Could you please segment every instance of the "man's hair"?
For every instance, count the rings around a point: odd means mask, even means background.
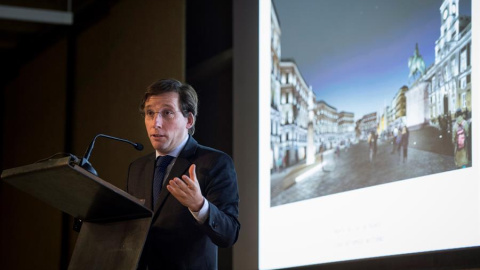
[[[145,102],[152,96],[170,92],[174,92],[178,93],[179,97],[180,108],[182,113],[184,117],[187,117],[189,113],[192,113],[194,122],[192,126],[188,131],[190,135],[193,135],[195,130],[195,121],[197,116],[198,104],[198,99],[197,94],[193,87],[187,84],[184,84],[177,80],[173,79],[162,79],[155,82],[148,87],[144,95],[139,108],[141,115],[144,116]]]

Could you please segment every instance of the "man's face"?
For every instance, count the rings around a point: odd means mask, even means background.
[[[181,111],[179,104],[179,95],[175,92],[168,92],[158,95],[150,96],[145,103],[145,124],[148,135],[153,148],[163,155],[167,154],[176,148],[188,134],[188,130],[193,124],[193,116],[190,112],[186,118]]]

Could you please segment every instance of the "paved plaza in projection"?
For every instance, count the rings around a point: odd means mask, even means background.
[[[407,160],[403,163],[401,154],[396,153],[392,154],[392,145],[390,141],[378,140],[378,151],[372,163],[369,158],[369,147],[367,141],[362,141],[347,148],[342,149],[338,157],[333,150],[325,151],[323,157],[323,169],[318,170],[312,175],[295,184],[293,178],[308,170],[313,166],[307,166],[304,162],[286,169],[279,173],[272,174],[271,183],[271,207],[275,206],[361,188],[443,172],[456,169],[453,158],[453,148],[450,138],[442,137],[434,128],[410,131],[410,140]]]

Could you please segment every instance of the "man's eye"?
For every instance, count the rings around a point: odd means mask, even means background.
[[[166,109],[163,113],[164,116],[171,117],[173,115],[173,111],[167,110]]]
[[[146,113],[146,115],[151,117],[155,115],[155,112],[151,110],[147,110]]]

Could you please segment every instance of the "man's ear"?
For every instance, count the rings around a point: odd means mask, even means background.
[[[189,112],[187,118],[187,129],[189,129],[193,126],[195,122],[195,118],[191,112]]]

